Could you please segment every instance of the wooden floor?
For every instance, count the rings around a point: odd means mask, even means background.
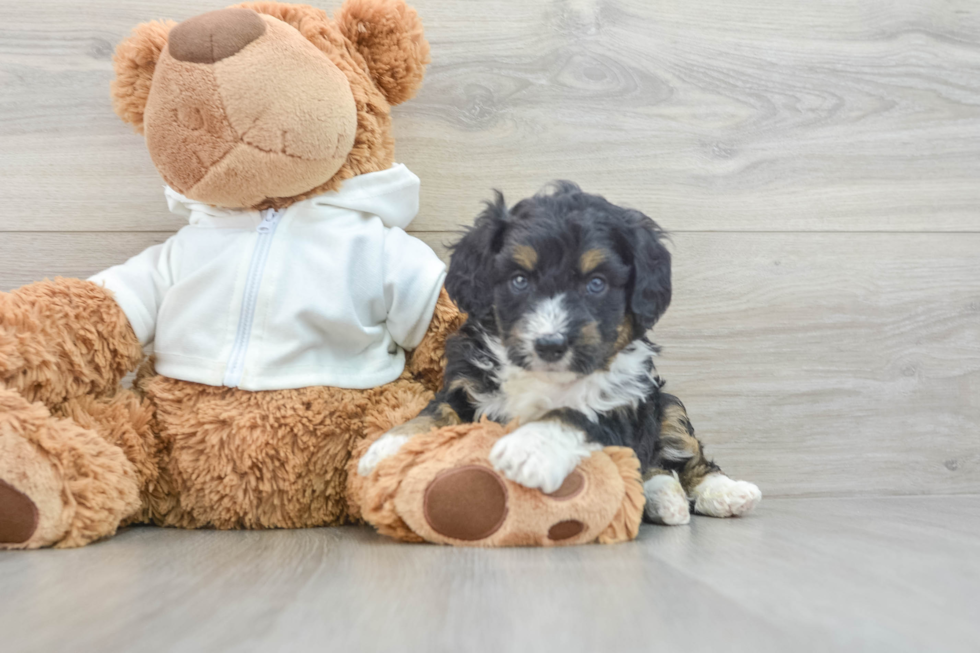
[[[131,529],[111,540],[79,550],[0,554],[0,648],[6,653],[37,651],[350,651],[489,652],[708,651],[797,653],[802,651],[975,652],[980,649],[980,496],[767,500],[749,517],[727,521],[698,517],[687,527],[644,527],[637,542],[622,545],[548,549],[477,550],[394,543],[360,527],[269,532],[189,532],[146,527]]]

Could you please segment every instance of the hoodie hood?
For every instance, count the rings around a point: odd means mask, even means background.
[[[347,209],[380,217],[386,227],[406,228],[418,214],[420,179],[403,164],[396,164],[387,170],[356,176],[343,182],[340,189],[310,198],[287,207],[286,211],[298,206]],[[209,223],[224,226],[231,226],[240,222],[257,225],[262,219],[262,212],[250,209],[230,209],[212,206],[190,199],[167,186],[164,192],[171,212],[189,219],[191,225],[202,225]]]

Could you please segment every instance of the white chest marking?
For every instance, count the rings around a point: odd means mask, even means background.
[[[655,352],[648,344],[638,341],[629,345],[614,357],[608,369],[583,376],[570,372],[540,372],[530,371],[509,362],[505,348],[497,338],[487,337],[487,344],[496,361],[491,372],[500,387],[495,393],[480,393],[473,397],[477,407],[477,415],[505,422],[517,418],[523,423],[538,419],[550,411],[561,408],[569,408],[582,412],[589,420],[596,421],[599,415],[617,408],[638,406],[648,395],[655,382],[648,365]]]

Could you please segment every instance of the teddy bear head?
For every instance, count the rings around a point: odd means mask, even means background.
[[[313,195],[336,189],[346,178],[391,167],[394,155],[390,121],[390,107],[411,98],[420,86],[430,54],[418,15],[401,0],[347,0],[331,20],[324,11],[307,6],[268,2],[247,3],[193,17],[183,22],[155,21],[139,25],[116,50],[112,97],[116,113],[143,135],[154,164],[168,185],[193,200],[228,208],[280,208]]]

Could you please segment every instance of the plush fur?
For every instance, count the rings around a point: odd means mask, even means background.
[[[81,396],[101,396],[114,393],[124,375],[134,368],[144,355],[128,320],[107,290],[86,281],[58,278],[32,284],[9,293],[0,293],[0,385],[16,391],[29,401],[39,401],[51,407]]]
[[[52,384],[63,389],[60,393],[33,392],[61,401],[31,403],[15,389],[17,380],[28,375],[0,366],[0,479],[31,498],[41,513],[34,537],[25,542],[3,542],[3,508],[0,504],[0,548],[74,547],[109,536],[122,524],[140,522],[188,528],[287,528],[348,523],[358,518],[348,507],[347,472],[352,450],[368,433],[380,434],[418,411],[434,396],[426,385],[439,385],[437,358],[447,335],[459,325],[460,315],[444,290],[428,333],[398,381],[365,391],[319,387],[256,393],[184,382],[156,375],[148,365],[141,368],[135,392],[118,387],[119,371],[101,358],[60,357],[64,342],[55,337],[46,342],[32,332],[30,353],[55,368],[60,362],[91,383],[98,392],[64,398],[78,383]],[[47,297],[58,297],[59,283],[67,296],[94,283],[63,280],[47,289]],[[6,360],[22,360],[24,352],[8,347],[0,351]],[[85,331],[86,323],[62,323],[58,334],[75,326]],[[0,313],[0,324],[9,325],[6,314]],[[116,388],[106,389],[110,379],[116,379]],[[116,318],[126,321],[118,307]]]
[[[386,535],[406,541],[427,541],[465,546],[491,547],[510,546],[560,546],[593,542],[611,544],[635,539],[641,519],[644,501],[637,460],[628,448],[611,447],[598,451],[577,468],[582,488],[566,497],[551,496],[498,477],[506,497],[500,521],[489,535],[476,539],[460,539],[437,529],[427,508],[427,500],[433,488],[447,471],[476,467],[488,475],[495,475],[488,463],[489,452],[496,442],[514,429],[485,420],[481,422],[447,427],[416,436],[395,454],[382,461],[370,477],[352,474],[352,495],[360,498],[360,510],[366,520]],[[465,517],[484,510],[479,492],[458,493],[456,509]],[[411,415],[406,406],[403,416]]]
[[[140,25],[117,49],[114,59],[116,78],[112,86],[113,105],[118,115],[141,133],[160,132],[150,143],[156,165],[168,183],[194,199],[224,206],[249,206],[257,209],[278,208],[337,188],[347,178],[389,168],[395,159],[390,120],[390,107],[411,98],[420,86],[430,54],[417,13],[401,0],[347,0],[332,21],[324,11],[308,6],[265,1],[237,5],[278,20],[284,28],[265,35],[237,55],[209,66],[176,61],[166,53],[166,36],[177,23],[157,21]],[[295,96],[295,102],[279,102],[267,108],[261,120],[289,129],[289,142],[252,146],[230,118],[267,93],[262,80],[246,73],[259,69],[252,63],[243,75],[237,75],[238,59],[259,57],[289,48],[304,58],[299,40],[313,45],[348,84],[354,107],[355,126],[350,143],[343,137],[345,154],[335,167],[318,152],[297,153],[292,148],[315,142],[336,143],[342,123],[330,117],[309,115],[319,103],[302,75],[280,76],[274,98]],[[154,81],[166,73],[176,79],[170,86],[156,88],[154,97],[161,110],[155,125],[147,122],[146,112]],[[186,158],[184,149],[167,150],[167,145],[183,134],[199,144],[203,136],[210,144],[207,154],[196,144],[197,158]],[[264,197],[254,197],[254,183],[241,183],[241,179],[260,180],[268,192]],[[196,187],[217,164],[223,166],[210,174],[221,179]],[[287,189],[300,178],[309,180],[302,190]],[[175,110],[183,121],[173,121],[163,108]],[[323,178],[315,179],[320,170],[330,170]],[[269,180],[286,167],[289,173]],[[191,85],[180,82],[197,78]],[[233,150],[232,159],[223,160]],[[305,114],[314,120],[301,120]]]
[[[543,192],[508,209],[500,193],[455,247],[445,287],[469,317],[459,332],[448,340],[445,385],[420,415],[378,439],[361,459],[359,470],[363,475],[431,428],[473,422],[485,417],[504,424],[517,419],[522,425],[495,443],[488,457],[494,468],[509,480],[546,493],[556,490],[576,467],[604,446],[630,447],[638,457],[649,494],[648,519],[665,523],[686,523],[688,495],[699,512],[714,516],[733,516],[749,511],[762,496],[753,484],[729,480],[705,454],[680,400],[661,391],[664,383],[655,371],[654,358],[660,350],[645,336],[667,309],[671,299],[671,259],[658,224],[638,211],[621,208],[568,182],[555,182],[552,192]]]
[[[0,548],[34,548],[52,545],[63,548],[75,547],[114,533],[122,520],[139,509],[138,481],[135,467],[120,448],[110,443],[97,432],[83,427],[71,419],[58,419],[44,404],[27,402],[13,391],[0,388],[0,447],[7,455],[0,457],[0,478],[29,497],[38,508],[40,518],[32,537],[24,542],[5,542],[0,527]]]

